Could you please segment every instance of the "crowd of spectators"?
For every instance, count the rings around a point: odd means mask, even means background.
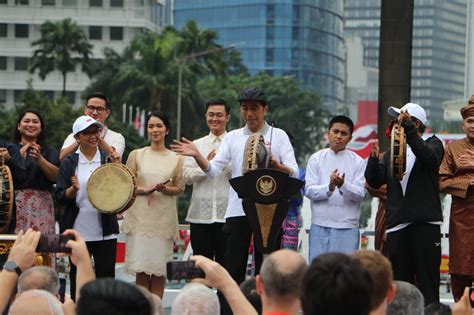
[[[424,306],[423,296],[415,286],[406,282],[394,281],[390,262],[378,251],[360,250],[350,255],[339,253],[328,253],[316,257],[309,266],[300,254],[287,248],[271,253],[263,262],[260,274],[248,280],[240,287],[220,264],[205,257],[197,255],[192,257],[196,267],[204,271],[205,277],[194,280],[185,286],[173,301],[172,314],[183,314],[220,315],[220,304],[215,289],[221,292],[235,315],[272,314],[303,314],[307,315],[346,314],[362,315],[369,314],[407,315],[414,314],[446,314],[465,315],[472,314],[467,287],[462,298],[450,307],[440,303],[434,303]],[[35,251],[41,233],[29,229],[20,232],[10,251],[8,261],[14,261],[21,271],[20,274],[5,269],[0,272],[0,308],[4,314],[86,314],[90,315],[127,314],[164,314],[161,299],[144,288],[111,278],[96,279],[85,241],[76,230],[68,230],[64,233],[74,236],[74,240],[69,240],[65,246],[71,248],[70,259],[77,269],[76,278],[76,296],[74,301],[67,295],[61,298],[58,274],[54,269],[44,266],[34,266],[36,255]]]

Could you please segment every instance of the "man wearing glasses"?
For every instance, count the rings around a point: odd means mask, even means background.
[[[117,160],[117,156],[120,160],[125,148],[125,140],[122,134],[113,131],[107,128],[104,122],[111,113],[110,104],[106,96],[98,91],[87,96],[84,108],[84,114],[90,116],[104,125],[104,127],[101,131],[101,140],[99,144],[99,149],[111,156],[112,160]],[[60,159],[62,160],[67,156],[77,150],[79,146],[72,134],[70,134],[64,142],[60,152]]]
[[[190,207],[185,221],[190,222],[191,240],[194,255],[202,255],[214,260],[224,266],[225,244],[225,237],[222,229],[225,222],[224,216],[227,208],[229,187],[229,181],[232,171],[229,164],[218,177],[209,178],[192,157],[187,157],[185,162],[183,176],[187,185],[193,185],[193,189]],[[226,126],[229,120],[229,108],[224,99],[217,98],[209,101],[206,105],[206,112],[205,116],[207,125],[210,131],[208,135],[194,141],[194,143],[201,154],[210,161],[214,158],[221,143],[222,139],[226,134]]]

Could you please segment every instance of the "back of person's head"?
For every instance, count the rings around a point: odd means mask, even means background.
[[[299,299],[302,278],[307,269],[307,264],[303,257],[297,252],[287,249],[283,249],[274,252],[267,257],[263,262],[260,271],[260,276],[266,296],[270,298],[279,299],[287,297]]]
[[[12,304],[9,310],[9,315],[22,315],[26,314],[47,315],[60,315],[64,314],[60,301],[52,293],[48,292],[49,291],[33,289],[28,291],[21,293],[15,300]]]
[[[20,275],[17,286],[18,292],[21,293],[29,290],[36,289],[48,291],[54,295],[58,294],[60,286],[59,279],[57,272],[53,269],[49,267],[45,266],[36,266],[28,269]]]
[[[262,303],[260,295],[257,293],[256,286],[256,279],[254,278],[249,278],[240,284],[240,289],[246,298],[252,305],[254,307],[258,314],[262,314]]]
[[[370,313],[373,296],[373,288],[371,278],[369,274],[356,259],[345,254],[339,253],[329,253],[318,256],[314,259],[308,269],[303,278],[301,300],[304,315],[317,315],[342,314],[365,315]]]
[[[451,309],[449,306],[439,302],[435,302],[428,304],[424,309],[424,314],[427,315],[451,315],[452,313]]]
[[[77,315],[126,315],[130,314],[145,315],[151,315],[151,306],[149,301],[141,291],[135,286],[122,281],[119,281],[112,278],[102,278],[85,284],[80,291],[80,298],[77,302]]]
[[[399,281],[395,281],[397,290],[394,300],[388,305],[387,310],[387,315],[418,315],[424,313],[424,299],[422,294],[417,287],[407,282]]]
[[[374,288],[374,297],[372,310],[377,308],[387,299],[387,295],[392,295],[394,294],[395,288],[393,280],[393,273],[390,261],[378,251],[366,250],[358,250],[351,255],[358,260],[361,264],[369,273],[371,277]],[[390,300],[391,302],[392,296],[390,296]]]
[[[140,286],[136,286],[145,296],[149,300],[151,307],[151,314],[158,315],[164,315],[164,309],[163,305],[162,300],[159,296],[155,294],[150,292],[149,290],[144,287]]]
[[[209,288],[203,284],[199,283],[189,283],[180,292],[173,301],[171,313],[173,315],[220,315],[220,305],[216,294]]]
[[[348,117],[343,115],[338,115],[331,118],[331,119],[329,123],[328,130],[330,130],[335,123],[339,123],[347,125],[349,127],[349,131],[351,135],[352,135],[354,128],[354,124],[352,120]]]

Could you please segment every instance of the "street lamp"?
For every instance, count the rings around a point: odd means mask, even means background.
[[[183,57],[178,61],[179,66],[178,75],[178,79],[177,112],[177,124],[176,139],[181,141],[181,116],[182,106],[181,102],[182,86],[182,76],[184,67],[187,63],[191,59],[214,53],[232,49],[236,48],[236,45],[229,45],[231,46],[212,49],[206,51],[194,53]]]

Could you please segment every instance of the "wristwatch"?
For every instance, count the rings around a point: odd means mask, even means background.
[[[22,272],[20,268],[16,263],[17,262],[12,261],[8,261],[3,265],[3,269],[7,270],[8,271],[15,272],[20,276]]]

